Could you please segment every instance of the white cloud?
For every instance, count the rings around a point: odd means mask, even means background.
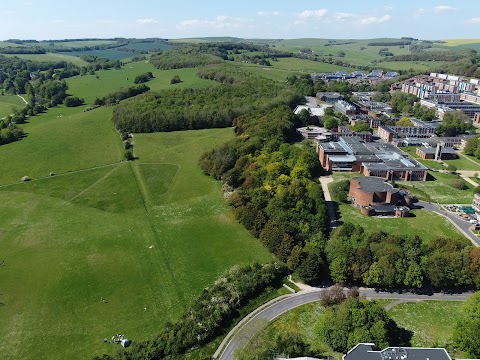
[[[54,19],[56,20],[52,20],[52,23],[56,24],[65,23],[65,20],[61,19]]]
[[[261,11],[257,12],[257,15],[261,17],[273,17],[281,15],[279,11],[270,11],[272,12],[264,11]]]
[[[338,21],[342,21],[352,19],[356,17],[357,17],[357,15],[350,13],[338,12],[334,14],[334,19]]]
[[[208,27],[217,29],[221,29],[240,28],[250,25],[251,20],[244,18],[238,17],[222,16],[218,16],[212,19],[196,19],[184,20],[177,24],[177,29],[186,29],[194,27]]]
[[[465,23],[470,24],[480,24],[480,17],[475,17],[477,18],[471,18],[465,21]]]
[[[382,16],[378,16],[367,14],[360,14],[350,13],[338,12],[334,14],[333,19],[340,22],[345,22],[347,21],[351,23],[355,23],[360,25],[364,25],[381,24],[390,21],[392,18],[392,16],[388,14]]]
[[[390,21],[392,17],[389,15],[387,14],[380,17],[373,16],[361,17],[359,19],[359,23],[362,25],[379,24],[384,23]]]
[[[328,10],[326,9],[319,9],[317,10],[306,10],[296,15],[300,19],[322,18],[327,14]]]
[[[444,5],[440,5],[435,7],[434,6],[433,11],[434,13],[438,13],[452,11],[456,10],[457,9],[451,6]]]
[[[430,13],[438,14],[457,10],[457,9],[451,6],[445,5],[439,5],[432,8],[420,8],[416,10],[416,15],[420,15],[418,16],[424,15]]]
[[[394,8],[391,6],[386,5],[386,7],[385,5],[383,9],[385,12],[389,12],[393,10]]]
[[[141,25],[154,24],[158,23],[158,21],[154,19],[150,18],[140,18],[135,21],[136,23]]]

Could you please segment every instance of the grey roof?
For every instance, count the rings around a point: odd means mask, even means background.
[[[435,154],[437,150],[436,147],[422,147],[417,149],[426,154]],[[451,148],[442,148],[441,150],[441,154],[456,154],[455,149]]]
[[[363,191],[371,193],[376,192],[386,192],[395,193],[399,191],[399,190],[395,188],[384,179],[379,177],[367,176],[363,177],[357,177],[353,179],[358,180],[358,185]]]
[[[408,348],[392,347],[379,351],[373,351],[374,344],[359,344],[343,357],[344,360],[452,360],[445,349],[441,348]]]
[[[387,204],[379,204],[375,205],[373,204],[369,206],[374,209],[376,213],[394,213],[397,207],[395,205]]]

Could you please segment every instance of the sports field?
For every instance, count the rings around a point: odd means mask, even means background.
[[[121,142],[111,123],[111,108],[102,108],[85,113],[80,109],[58,107],[32,119],[24,127],[28,135],[23,140],[0,147],[2,166],[0,177],[0,290],[0,353],[7,359],[86,359],[116,350],[118,345],[104,344],[102,340],[120,332],[135,341],[152,337],[168,321],[176,320],[201,290],[234,264],[269,260],[271,256],[234,218],[222,195],[221,184],[203,174],[197,165],[197,159],[204,151],[234,137],[232,128],[157,134],[136,135],[133,140],[138,161],[122,162]],[[32,181],[23,184],[19,179],[26,174]]]

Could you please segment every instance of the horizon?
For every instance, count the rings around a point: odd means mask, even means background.
[[[472,39],[480,22],[480,3],[472,0],[465,0],[460,4],[452,0],[440,1],[428,1],[421,4],[411,0],[402,1],[401,7],[388,1],[366,0],[362,4],[352,0],[334,4],[323,2],[312,5],[311,1],[299,0],[295,4],[266,0],[260,3],[250,0],[239,3],[224,4],[211,1],[207,4],[189,0],[179,3],[153,3],[149,0],[137,0],[134,6],[123,6],[109,0],[100,3],[86,0],[74,10],[58,7],[53,0],[32,0],[13,4],[4,5],[0,12],[4,16],[0,28],[1,40],[14,39],[50,40],[96,38],[100,39],[117,37],[128,38],[144,38],[157,37],[171,39],[182,39],[212,37],[234,37],[246,39],[359,39],[412,37],[427,40]]]

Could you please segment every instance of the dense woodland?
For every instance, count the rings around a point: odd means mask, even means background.
[[[324,276],[325,263],[322,254],[327,226],[327,215],[321,186],[315,179],[319,169],[319,164],[314,149],[308,146],[301,148],[287,143],[297,120],[289,107],[284,106],[254,114],[246,115],[235,120],[237,138],[203,155],[199,164],[206,173],[224,181],[232,188],[230,201],[240,222],[257,237],[268,249],[274,253],[292,269],[297,269],[304,280],[313,282]]]
[[[122,132],[144,132],[167,131],[226,127],[232,126],[234,119],[242,115],[266,108],[272,108],[286,101],[292,104],[295,99],[290,91],[282,85],[270,80],[259,77],[254,77],[232,67],[210,67],[199,70],[199,76],[215,80],[223,84],[207,89],[183,89],[167,90],[159,92],[150,92],[144,95],[119,104],[114,110],[113,121],[117,129]]]
[[[332,234],[325,247],[325,252],[328,260],[331,279],[336,283],[364,285],[377,288],[400,288],[405,287],[410,289],[432,287],[438,289],[480,288],[480,249],[472,246],[466,239],[436,239],[426,245],[420,237],[402,236],[383,233],[365,233],[361,226],[346,223]]]
[[[120,350],[116,356],[95,357],[99,360],[118,359],[126,360],[145,359],[157,360],[164,359],[184,359],[187,351],[203,345],[212,340],[221,333],[224,328],[229,326],[232,320],[237,317],[239,309],[250,300],[261,293],[268,287],[281,286],[282,279],[286,276],[288,270],[284,265],[275,263],[261,265],[257,264],[249,266],[235,266],[222,276],[212,285],[204,289],[192,305],[178,322],[167,324],[164,329],[153,340],[142,342],[134,342],[129,351]]]
[[[453,338],[453,343],[460,349],[466,352],[466,355],[475,358],[480,357],[480,337],[478,336],[480,333],[480,291],[474,294],[464,303],[463,308],[465,315],[464,319],[457,324],[456,327]]]

